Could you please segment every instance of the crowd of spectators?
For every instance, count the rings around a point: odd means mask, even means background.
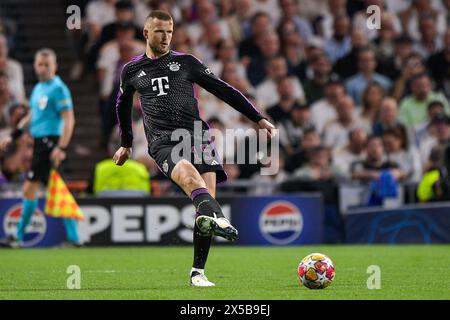
[[[430,155],[450,141],[449,95],[450,88],[450,0],[410,0],[394,1],[372,0],[171,0],[84,0],[82,33],[77,42],[79,61],[74,67],[72,76],[76,78],[94,70],[97,77],[102,121],[102,144],[104,148],[117,143],[115,107],[120,71],[125,63],[145,50],[142,32],[145,17],[153,9],[169,10],[174,19],[173,50],[193,54],[209,67],[213,73],[239,90],[280,128],[281,155],[279,160],[280,173],[269,181],[281,182],[291,176],[311,181],[370,182],[388,175],[396,182],[417,183],[431,166]],[[256,127],[236,111],[200,87],[196,87],[200,114],[212,127],[225,133],[226,128],[247,129]],[[134,118],[134,158],[146,165],[153,177],[161,174],[147,155],[147,144],[144,137],[138,97],[135,98]],[[15,92],[4,93],[6,86],[1,84],[5,52],[0,50],[0,123],[12,118],[5,113],[5,106],[22,97],[23,91],[14,85]],[[226,164],[230,180],[245,178],[258,180],[257,166]],[[246,146],[247,136],[241,135],[234,141],[226,141],[219,136],[215,142],[224,162],[236,156],[229,144]],[[367,8],[373,5],[380,7],[380,28],[369,28],[366,21],[374,12],[367,13]],[[24,81],[17,76],[9,78],[11,82]],[[18,70],[12,61],[9,70]]]
[[[24,78],[22,64],[11,57],[16,44],[17,27],[14,21],[6,17],[5,13],[0,10],[0,141],[5,137],[9,136],[26,114],[27,108],[25,93]],[[23,180],[24,174],[31,164],[33,142],[29,134],[24,134],[12,147],[0,154],[0,186],[8,181]]]

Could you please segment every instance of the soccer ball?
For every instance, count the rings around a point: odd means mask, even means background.
[[[298,275],[300,282],[308,288],[313,289],[321,289],[325,288],[329,286],[333,280],[335,276],[335,268],[333,263],[330,258],[323,254],[319,253],[311,253],[302,259],[298,267]]]

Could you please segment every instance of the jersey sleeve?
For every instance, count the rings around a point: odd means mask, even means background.
[[[66,86],[60,86],[55,89],[54,93],[55,105],[58,112],[61,112],[69,109],[73,109],[73,103],[70,91]]]
[[[191,81],[196,83],[206,90],[225,102],[254,122],[257,122],[264,118],[260,113],[241,92],[215,76],[210,69],[201,63],[198,59],[191,55],[189,55],[190,75]]]
[[[120,86],[117,98],[116,105],[116,113],[120,130],[121,145],[122,147],[131,148],[133,139],[132,128],[132,111],[133,95],[136,89],[129,83],[130,81],[129,77],[127,74],[127,66],[125,66],[122,71],[120,78]]]

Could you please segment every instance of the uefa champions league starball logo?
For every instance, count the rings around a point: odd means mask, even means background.
[[[289,201],[275,201],[266,206],[262,211],[259,223],[261,232],[265,239],[271,243],[279,245],[285,245],[293,242],[299,237],[303,229],[303,218],[300,209]]]
[[[23,245],[26,247],[30,247],[35,245],[41,241],[44,237],[46,232],[47,226],[45,216],[39,208],[37,208],[32,217],[29,225],[26,230],[26,234],[23,240]],[[5,214],[3,222],[3,228],[6,236],[16,236],[18,224],[19,224],[22,212],[22,205],[17,205],[13,207]]]

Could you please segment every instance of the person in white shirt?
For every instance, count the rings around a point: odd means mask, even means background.
[[[324,144],[330,148],[335,149],[347,144],[348,142],[348,135],[351,130],[356,128],[361,127],[369,133],[371,132],[371,129],[367,127],[367,125],[356,115],[354,102],[351,97],[346,95],[346,96],[340,98],[336,105],[337,119],[329,123],[325,126],[324,135]]]
[[[277,92],[277,82],[287,76],[288,70],[286,59],[282,56],[276,56],[276,57],[269,59],[266,66],[266,71],[267,75],[263,82],[259,84],[256,88],[256,96],[258,103],[259,107],[264,110],[271,106],[276,104],[279,100],[279,96]],[[301,84],[297,77],[291,76],[293,77],[288,77],[291,79],[293,86],[293,95],[296,100],[304,101],[304,92]]]
[[[86,22],[88,26],[89,30],[89,37],[93,42],[98,39],[101,33],[102,27],[114,21],[115,19],[115,4],[117,0],[96,0],[88,3],[86,9]]]
[[[345,95],[345,88],[343,83],[337,80],[330,80],[325,87],[325,97],[319,100],[311,105],[311,120],[319,134],[322,135],[325,125],[330,122],[335,120],[337,118],[336,107],[335,107],[340,98]]]
[[[368,134],[364,129],[360,128],[355,129],[350,131],[348,139],[349,143],[346,145],[338,148],[333,151],[332,156],[332,163],[337,173],[338,178],[344,180],[351,180],[351,168],[352,164],[359,161],[363,161],[365,157],[365,151],[368,138]]]
[[[13,59],[9,58],[9,52],[8,47],[7,40],[5,36],[0,34],[0,70],[5,70],[8,80],[8,84],[9,90],[14,99],[18,101],[25,101],[25,93],[24,82],[23,69],[20,63]]]

